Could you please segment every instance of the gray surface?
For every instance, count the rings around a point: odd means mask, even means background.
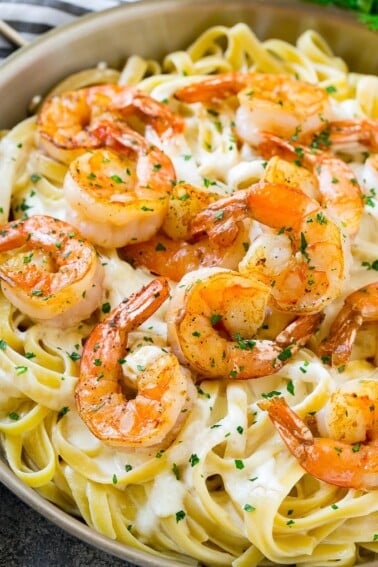
[[[29,507],[20,500],[0,483],[0,567],[63,567],[67,566],[74,567],[131,567],[132,564],[107,554],[90,546],[71,536]]]

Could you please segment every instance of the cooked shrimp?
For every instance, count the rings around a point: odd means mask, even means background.
[[[244,141],[253,145],[257,143],[261,131],[273,133],[280,136],[289,137],[296,135],[299,139],[323,127],[324,121],[331,118],[331,108],[329,96],[324,89],[312,84],[282,75],[240,72],[232,72],[214,76],[184,87],[176,91],[175,95],[179,100],[187,103],[200,102],[209,103],[223,100],[233,95],[238,95],[239,105],[237,109],[235,118],[237,135]]]
[[[378,120],[359,119],[353,120],[331,120],[329,123],[325,122],[318,132],[313,133],[304,143],[314,148],[331,149],[338,151],[356,151],[366,149],[376,152],[378,151]]]
[[[206,237],[195,243],[190,243],[186,241],[190,233],[190,224],[195,215],[220,196],[204,192],[188,184],[182,183],[175,185],[169,199],[168,211],[162,226],[162,231],[166,234],[158,233],[146,242],[127,246],[123,251],[126,260],[137,266],[144,266],[155,274],[167,277],[174,281],[178,281],[188,272],[204,267],[216,266],[235,269],[245,254],[249,244],[249,223],[239,223],[239,232],[235,241],[228,246],[219,246]]]
[[[75,393],[76,402],[80,416],[93,434],[103,442],[113,446],[136,447],[148,447],[167,442],[172,434],[180,426],[193,398],[194,388],[188,371],[180,366],[175,356],[167,353],[154,361],[149,368],[142,372],[138,380],[138,390],[135,398],[127,399],[122,390],[120,361],[123,357],[127,344],[128,333],[137,328],[159,308],[169,295],[169,287],[167,281],[161,278],[154,280],[124,301],[93,329],[84,346],[80,366],[80,374]]]
[[[102,148],[86,152],[71,163],[64,181],[67,219],[75,226],[79,226],[82,234],[96,244],[106,247],[120,247],[132,242],[147,240],[156,233],[163,221],[167,212],[169,195],[175,178],[175,170],[168,156],[156,147],[150,144],[139,134],[120,122],[101,121],[94,131],[98,138],[106,141],[107,148]]]
[[[167,213],[164,219],[162,227],[163,232],[170,238],[174,240],[186,240],[190,232],[190,224],[193,217],[210,204],[219,198],[219,194],[203,190],[198,187],[180,181],[174,185],[170,193]]]
[[[336,440],[348,443],[356,443],[374,440],[378,441],[378,380],[367,379],[365,380],[355,380],[347,382],[335,391],[322,409],[316,413],[316,424],[319,432],[322,437],[329,437]]]
[[[242,227],[235,241],[228,246],[218,246],[208,238],[204,238],[194,243],[190,243],[183,240],[173,240],[159,233],[146,242],[128,245],[122,252],[125,259],[133,265],[145,267],[153,273],[166,277],[174,281],[179,281],[187,273],[205,267],[222,267],[236,270],[245,253],[249,243],[249,236],[246,227]]]
[[[290,451],[298,460],[302,467],[313,476],[327,483],[348,488],[372,490],[378,488],[378,445],[377,440],[376,417],[373,418],[375,423],[374,439],[366,443],[358,442],[353,444],[331,438],[315,437],[299,416],[288,406],[284,398],[280,397],[276,397],[259,402],[259,407],[267,411],[271,420]],[[375,407],[376,397],[374,401],[367,402]],[[342,406],[345,415],[348,407]]]
[[[343,235],[340,229],[316,200],[312,199],[299,189],[284,184],[260,182],[247,189],[238,191],[234,195],[219,200],[197,215],[192,224],[192,236],[196,238],[205,233],[216,242],[228,246],[238,234],[237,222],[246,217],[251,217],[266,227],[265,232],[254,241],[238,268],[243,275],[259,279],[271,288],[271,299],[278,310],[300,314],[317,312],[340,294],[344,280],[347,264],[345,258]],[[278,229],[278,234],[267,230],[267,227]]]
[[[167,312],[168,340],[173,350],[181,362],[189,365],[200,377],[215,378],[220,377],[238,379],[249,379],[274,374],[307,342],[322,320],[321,313],[297,318],[277,336],[275,341],[255,339],[256,332],[264,321],[270,289],[256,279],[242,277],[238,272],[213,268],[204,268],[186,275],[176,288]]]
[[[326,361],[329,360],[332,365],[341,369],[349,360],[351,355],[354,342],[358,331],[364,322],[374,322],[378,321],[378,282],[374,282],[355,291],[346,298],[343,306],[331,326],[328,338],[319,345],[319,353]]]
[[[302,145],[294,144],[276,136],[264,135],[264,142],[259,148],[266,157],[279,154],[286,159],[292,159],[299,169],[307,168],[313,173],[318,193],[318,199],[321,205],[326,208],[338,219],[344,224],[351,239],[355,238],[359,229],[363,210],[363,202],[361,189],[351,168],[341,159],[333,156],[326,152],[308,148]]]
[[[0,236],[0,251],[3,257],[0,267],[1,288],[8,300],[24,313],[33,319],[54,326],[71,326],[88,317],[100,305],[103,289],[103,269],[93,246],[80,235],[77,230],[67,223],[45,215],[35,215],[25,220],[13,221],[1,227]]]
[[[109,113],[116,118],[121,118],[133,126],[138,127],[138,120],[149,123],[160,135],[166,132],[180,132],[183,126],[180,118],[171,112],[168,106],[154,99],[150,96],[132,87],[113,84],[95,86],[67,92],[47,99],[42,106],[37,118],[38,133],[40,144],[48,154],[60,161],[68,163],[86,150],[101,147],[101,142],[91,128],[104,114]]]

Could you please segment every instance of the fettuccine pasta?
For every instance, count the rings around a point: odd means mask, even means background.
[[[1,248],[2,278],[9,289],[0,295],[0,431],[4,454],[14,474],[45,497],[106,536],[161,558],[179,556],[184,562],[216,566],[250,567],[271,564],[304,566],[351,565],[378,558],[378,490],[368,486],[350,487],[333,484],[308,472],[286,446],[261,403],[282,396],[303,420],[323,409],[336,389],[356,379],[377,383],[377,326],[367,324],[358,330],[350,361],[332,367],[319,350],[347,296],[353,291],[375,283],[378,254],[376,239],[378,174],[377,161],[368,162],[372,148],[341,146],[340,154],[362,189],[361,217],[350,235],[344,222],[334,219],[327,204],[317,214],[335,224],[335,248],[342,257],[338,276],[331,280],[336,293],[318,308],[326,317],[305,344],[289,344],[289,356],[279,358],[283,365],[252,379],[212,375],[180,360],[185,379],[197,384],[183,401],[183,418],[168,440],[144,447],[108,444],[94,434],[78,410],[75,397],[86,340],[99,321],[103,321],[114,308],[153,280],[160,269],[143,263],[145,227],[129,229],[140,242],[140,252],[133,253],[134,238],[120,245],[113,237],[117,230],[109,230],[109,244],[100,244],[105,231],[93,204],[83,205],[94,217],[84,220],[75,192],[68,208],[67,176],[82,175],[90,190],[101,179],[87,168],[100,147],[93,147],[86,162],[74,155],[58,147],[54,156],[42,136],[40,122],[45,103],[36,100],[35,114],[2,135],[0,217],[7,230],[18,220],[50,217],[68,222],[78,230],[93,222],[91,236],[83,235],[96,249],[91,282],[101,290],[85,305],[79,321],[52,325],[35,311],[29,313],[13,301],[14,289],[7,281],[6,269],[21,270],[34,263],[43,270],[44,261],[25,239],[17,262],[9,249]],[[237,73],[254,73],[303,81],[323,90],[333,121],[378,121],[378,78],[351,72],[345,62],[331,51],[324,38],[311,29],[300,36],[294,46],[277,38],[262,41],[243,23],[231,27],[215,26],[201,35],[185,50],[168,54],[161,63],[132,55],[120,72],[103,64],[68,77],[49,94],[58,98],[69,91],[101,85],[107,89],[130,85],[166,106],[183,126],[168,133],[149,123],[142,128],[140,117],[132,124],[156,151],[147,149],[136,158],[150,160],[147,189],[158,169],[163,176],[162,157],[168,156],[174,172],[158,179],[165,187],[155,206],[171,191],[175,196],[161,233],[156,225],[151,229],[154,257],[167,252],[166,238],[176,242],[186,238],[189,228],[174,206],[189,206],[191,216],[257,184],[270,183],[276,174],[271,160],[258,146],[240,139],[235,119],[238,91],[201,101],[206,89],[199,84],[205,79]],[[130,333],[120,367],[129,393],[147,368],[163,355],[176,353],[167,324],[170,299]],[[251,253],[265,221],[244,217],[232,271],[254,279],[258,270]],[[278,291],[268,309],[264,324],[259,323],[255,341],[273,341],[303,306],[288,312]],[[129,169],[128,154],[111,173],[115,186]],[[271,279],[264,274],[251,296],[270,294]],[[60,239],[52,262],[70,262],[71,248],[64,254]],[[197,85],[199,100],[192,102],[175,95]],[[209,307],[214,329],[225,313]],[[171,295],[180,287],[181,274],[176,279],[168,274]],[[115,135],[111,122],[106,134],[115,136],[118,146],[126,136],[122,129]],[[240,336],[236,355],[254,347]],[[310,249],[302,231],[297,257]],[[190,198],[193,186],[201,189],[201,199]],[[294,149],[297,160],[314,159]],[[111,146],[101,161],[114,160]],[[85,301],[92,283],[80,291]],[[291,151],[277,144],[277,155]],[[67,246],[77,237],[68,231]],[[237,292],[231,308],[239,309]],[[209,348],[204,342],[200,357]],[[306,208],[314,200],[306,196]],[[198,332],[189,326],[191,336]]]

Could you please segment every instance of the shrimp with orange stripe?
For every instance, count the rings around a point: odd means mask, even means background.
[[[148,143],[145,138],[120,121],[102,119],[93,130],[97,139],[102,141],[103,147],[84,153],[71,162],[64,181],[67,219],[75,226],[80,226],[81,232],[95,244],[105,247],[120,247],[132,243],[146,241],[156,233],[162,224],[167,213],[169,198],[175,179],[175,170],[169,157],[157,147]]]
[[[343,369],[350,359],[353,347],[357,334],[363,323],[370,323],[378,321],[378,282],[374,282],[356,290],[347,296],[341,309],[335,318],[330,328],[329,335],[319,346],[319,353],[323,358],[339,369]]]
[[[202,238],[196,242],[189,242],[191,221],[198,213],[215,200],[219,199],[219,195],[208,193],[188,183],[178,183],[172,189],[169,199],[168,210],[160,230],[147,241],[126,246],[121,252],[122,256],[133,265],[147,268],[154,274],[164,276],[174,281],[178,281],[188,272],[205,267],[222,267],[232,269],[237,269],[239,263],[243,257],[249,244],[249,221],[239,223],[240,228],[237,238],[228,246],[219,246],[207,237]]]
[[[329,94],[319,86],[282,75],[246,72],[230,72],[216,75],[188,85],[177,90],[175,96],[179,101],[191,104],[197,102],[218,104],[237,95],[235,121],[235,130],[240,139],[252,145],[257,145],[260,139],[259,132],[267,132],[289,138],[295,134],[301,139],[324,127],[324,122],[332,118],[332,111]]]
[[[343,233],[341,229],[315,199],[311,198],[298,188],[286,184],[261,181],[247,189],[239,190],[232,195],[221,199],[212,204],[194,218],[192,224],[192,238],[199,238],[205,233],[213,240],[223,245],[230,245],[236,238],[239,230],[237,222],[245,218],[251,218],[261,224],[262,234],[253,240],[245,256],[239,265],[239,270],[244,276],[256,278],[271,288],[271,301],[274,307],[281,311],[299,314],[318,312],[340,295],[348,269],[348,264]]]
[[[237,272],[218,268],[203,268],[185,275],[176,287],[167,311],[168,341],[173,351],[182,363],[187,365],[197,374],[198,378],[224,378],[236,380],[258,378],[276,373],[307,343],[322,321],[323,315],[319,313],[296,317],[272,340],[259,339],[257,334],[265,319],[269,297],[271,292],[269,287],[252,277],[244,277]]]
[[[169,295],[169,287],[165,278],[157,278],[122,302],[102,321],[95,326],[85,343],[80,363],[80,373],[75,392],[76,402],[79,414],[92,433],[104,443],[114,446],[143,448],[167,444],[182,426],[188,410],[192,404],[196,393],[189,371],[180,365],[175,355],[164,351],[138,376],[136,396],[130,399],[124,394],[122,387],[121,361],[124,357],[129,333],[137,328],[143,323],[162,305]]]
[[[283,397],[277,397],[259,402],[259,407],[267,412],[270,418],[289,450],[298,460],[300,464],[308,473],[327,483],[347,488],[371,490],[378,488],[378,380],[369,379],[348,382],[333,393],[325,405],[316,415],[315,419],[318,436],[314,436],[311,430],[295,411],[291,409]]]
[[[114,84],[106,84],[93,86],[59,94],[46,99],[39,112],[37,119],[37,133],[40,146],[53,158],[68,164],[84,151],[101,147],[103,142],[96,134],[93,129],[96,125],[105,115],[109,115],[116,120],[122,120],[132,128],[139,129],[147,123],[156,131],[159,136],[182,132],[183,124],[180,118],[170,110],[168,106],[154,99],[149,95],[133,87]]]
[[[353,240],[359,231],[363,209],[363,199],[361,189],[354,173],[348,164],[344,161],[328,152],[300,145],[269,134],[262,134],[263,141],[258,148],[263,156],[268,158],[280,156],[286,160],[290,161],[297,170],[294,175],[299,186],[305,185],[306,170],[312,174],[314,191],[317,198],[322,206],[332,213],[335,219],[339,219],[345,228],[349,237]],[[289,165],[285,165],[284,171],[280,173],[286,176]],[[279,175],[279,167],[275,170]]]
[[[46,215],[35,215],[24,220],[12,221],[1,227],[0,234],[0,248],[1,260],[0,269],[1,289],[9,301],[32,319],[51,326],[66,327],[74,325],[90,316],[100,304],[103,292],[104,271],[95,249],[91,243],[83,238],[79,232],[70,224]]]
[[[378,120],[365,118],[344,120],[332,120],[329,122],[325,122],[318,132],[315,132],[302,142],[306,145],[326,150],[331,148],[338,152],[354,152],[368,150],[376,153],[378,150]]]

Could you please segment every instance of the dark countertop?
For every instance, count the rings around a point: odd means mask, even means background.
[[[68,534],[59,527],[55,525],[38,513],[30,508],[0,483],[0,567],[96,567],[133,567],[133,565],[94,548]]]

